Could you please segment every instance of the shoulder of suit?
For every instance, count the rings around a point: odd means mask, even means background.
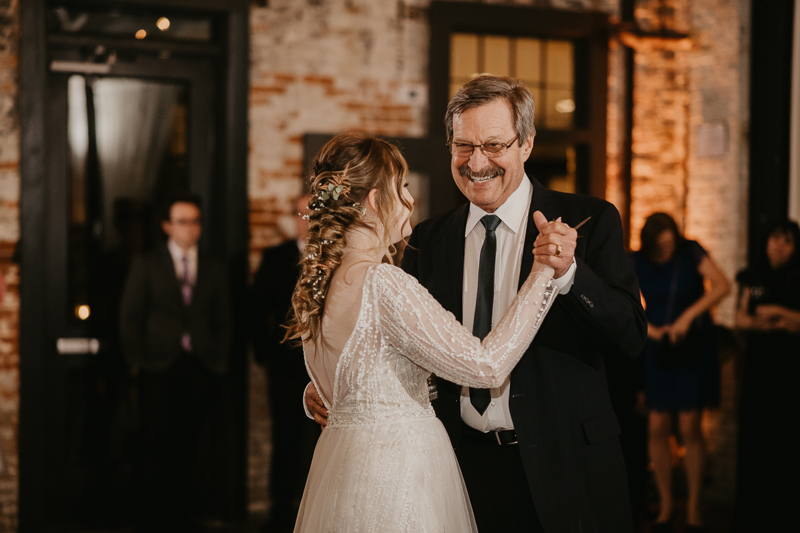
[[[262,257],[266,257],[284,255],[289,255],[298,252],[297,243],[296,239],[290,239],[276,245],[262,249]]]
[[[160,261],[165,257],[172,258],[168,248],[164,245],[159,245],[154,248],[150,250],[141,253],[136,256],[136,259],[145,263],[151,263],[155,261]]]
[[[566,205],[581,206],[597,211],[611,207],[616,209],[611,203],[604,199],[589,195],[563,192],[550,190],[550,192],[556,202]]]
[[[550,191],[552,195],[552,203],[557,206],[556,213],[564,216],[564,220],[572,225],[580,224],[585,218],[592,217],[586,227],[589,232],[598,227],[607,228],[608,224],[615,225],[619,224],[620,218],[619,212],[613,204],[604,199],[588,195]]]
[[[198,262],[207,265],[212,265],[223,269],[225,265],[224,261],[217,256],[209,253],[208,252],[198,251]]]
[[[466,213],[469,208],[469,203],[466,203],[445,213],[428,219],[416,225],[414,229],[414,237],[418,240],[425,240],[431,236],[443,236],[442,228],[446,228],[457,222],[462,216],[466,221]]]

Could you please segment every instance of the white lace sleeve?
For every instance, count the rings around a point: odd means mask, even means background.
[[[445,310],[416,279],[390,264],[376,267],[373,280],[382,334],[387,342],[417,364],[443,378],[458,384],[479,388],[499,387],[528,348],[557,294],[549,275],[538,272],[530,275],[504,316],[482,342],[457,321],[452,313]]]

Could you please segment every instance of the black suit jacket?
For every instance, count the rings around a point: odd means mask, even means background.
[[[639,296],[638,282],[623,246],[621,222],[617,211],[610,203],[593,197],[554,192],[535,181],[526,234],[519,286],[523,283],[532,267],[533,257],[531,251],[538,231],[530,216],[538,209],[549,219],[560,217],[573,227],[590,215],[592,219],[580,229],[575,255],[577,266],[573,287],[567,295],[559,295],[532,344],[511,375],[510,408],[529,485],[541,523],[547,533],[632,532],[625,471],[618,440],[620,429],[609,399],[604,364],[604,357],[632,358],[640,354],[646,340],[646,322]],[[469,208],[468,204],[444,215],[419,224],[413,232],[403,260],[403,268],[418,279],[442,305],[462,320],[464,234]],[[439,399],[433,403],[458,454],[460,427],[460,386],[439,379]]]
[[[197,277],[190,306],[185,306],[172,258],[165,244],[135,259],[124,289],[120,317],[120,330],[124,353],[128,363],[153,373],[167,370],[181,354],[181,336],[187,332],[191,335],[192,350],[210,371],[222,375],[227,369],[231,338],[231,314],[228,288],[224,265],[200,252],[198,256]]]
[[[257,362],[268,365],[272,375],[299,382],[304,389],[308,382],[308,375],[304,364],[302,348],[282,341],[286,331],[282,326],[286,322],[291,305],[291,300],[300,272],[299,264],[300,254],[296,240],[292,239],[279,245],[264,249],[259,268],[256,274],[251,292],[250,305],[251,333]]]

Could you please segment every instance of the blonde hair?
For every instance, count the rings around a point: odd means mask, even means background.
[[[310,178],[309,225],[304,257],[300,261],[301,274],[292,297],[292,306],[284,341],[316,341],[320,335],[326,297],[332,276],[341,263],[344,249],[347,244],[346,233],[353,228],[362,228],[375,232],[385,247],[384,261],[390,261],[396,252],[391,239],[397,199],[409,210],[413,207],[403,196],[404,181],[408,172],[408,165],[397,147],[383,140],[362,133],[352,132],[338,135],[329,141],[316,156]],[[378,236],[376,227],[368,224],[362,219],[368,195],[374,188],[377,192],[376,201],[377,212],[384,233]]]

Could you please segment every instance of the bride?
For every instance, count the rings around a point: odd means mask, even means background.
[[[482,342],[471,334],[413,278],[390,263],[397,243],[411,235],[409,218],[414,202],[406,187],[407,165],[398,149],[385,141],[354,132],[333,137],[316,156],[312,178],[308,239],[301,265],[302,273],[293,297],[293,312],[288,325],[287,339],[302,341],[307,369],[329,413],[327,425],[318,441],[294,532],[476,532],[469,500],[447,433],[430,405],[426,378],[432,373],[456,383],[477,388],[498,387],[508,376],[529,345],[557,293],[551,286],[552,269],[537,262],[507,313]]]

